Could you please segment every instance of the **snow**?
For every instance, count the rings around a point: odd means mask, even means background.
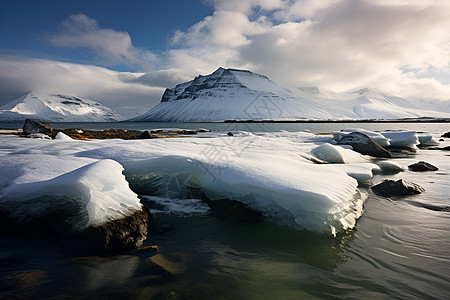
[[[370,137],[382,147],[390,147],[411,148],[415,148],[419,144],[419,137],[415,131],[397,131],[377,132],[369,131],[362,129],[359,128],[355,129],[345,129],[341,131],[333,132],[333,138],[337,143],[341,140],[344,135],[354,132],[362,133]],[[420,138],[425,143],[429,142],[432,143],[436,142],[432,138],[432,136],[425,136]]]
[[[141,209],[141,205],[137,196],[128,188],[128,184],[121,173],[123,169],[120,164],[112,160],[104,159],[47,180],[23,182],[11,185],[1,191],[1,203],[3,208],[9,210],[10,214],[19,219],[27,222],[44,217],[54,211],[60,213],[61,210],[71,210],[66,212],[71,216],[66,221],[73,231],[80,231],[91,225],[98,225],[114,219],[121,218]],[[40,167],[45,168],[46,162],[42,160]]]
[[[439,145],[439,143],[433,136],[429,135],[421,135],[423,136],[418,136],[419,141],[420,145],[427,146],[435,146]]]
[[[346,148],[329,144],[330,143],[325,143],[312,149],[311,152],[314,156],[324,161],[331,163],[339,163],[341,164],[353,162],[353,163],[358,162],[362,162],[366,161],[363,156],[358,153]]]
[[[57,94],[44,94],[38,95],[34,92],[28,92],[0,108],[0,121],[13,121],[24,120],[28,118],[37,119],[49,122],[105,122],[122,120],[123,117],[106,107],[97,102],[92,100],[69,95]]]
[[[92,141],[38,140],[7,136],[0,136],[0,208],[6,209],[14,218],[32,220],[54,209],[64,207],[71,216],[68,220],[74,230],[79,230],[90,224],[97,224],[126,215],[141,208],[135,193],[130,190],[128,181],[132,186],[141,183],[147,187],[153,187],[155,192],[148,196],[165,198],[155,200],[167,210],[189,210],[189,202],[198,210],[203,208],[195,201],[183,202],[188,207],[182,208],[178,205],[181,200],[192,199],[188,187],[193,186],[201,189],[210,200],[229,198],[240,201],[259,211],[270,221],[300,229],[307,229],[321,232],[334,233],[354,227],[356,221],[362,213],[366,195],[358,189],[358,184],[371,179],[372,171],[379,167],[368,162],[363,156],[348,149],[324,143],[333,139],[304,132],[293,133],[283,132],[258,135],[237,131],[236,136],[230,137],[217,133],[207,133],[188,138],[125,141],[121,140],[96,140]],[[338,154],[342,160],[340,164],[315,164],[307,157],[321,146],[326,147],[316,153],[324,153],[324,159]]]
[[[332,133],[333,137],[336,142],[339,142],[342,138],[342,137],[346,135],[354,132],[358,132],[366,135],[369,137],[381,146],[385,147],[390,145],[389,138],[387,138],[383,135],[380,133],[357,128],[353,129],[345,129],[341,131],[335,132]]]
[[[58,132],[56,136],[55,135],[55,140],[68,141],[72,141],[73,139],[67,135],[62,132]]]
[[[387,161],[381,161],[376,164],[382,169],[380,170],[395,172],[399,172],[404,170],[399,164],[390,160],[385,160]]]
[[[416,147],[419,143],[419,139],[417,133],[414,131],[397,131],[393,132],[382,132],[381,134],[385,137],[389,139],[390,139],[390,145],[391,147],[412,148]]]
[[[41,133],[32,133],[27,136],[27,137],[32,138],[42,139],[46,139],[50,140],[51,138],[51,137],[45,134]]]
[[[363,89],[342,93],[337,93],[322,90],[316,87],[296,88],[291,91],[281,87],[265,76],[243,70],[218,68],[214,73],[204,76],[197,76],[194,80],[180,84],[171,89],[167,89],[162,97],[161,102],[146,113],[130,120],[134,121],[164,121],[187,122],[236,120],[280,120],[313,119],[331,120],[342,119],[389,119],[431,117],[450,118],[448,107],[434,111],[429,109],[416,107],[408,100],[388,94],[376,89]]]

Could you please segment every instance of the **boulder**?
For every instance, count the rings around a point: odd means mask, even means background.
[[[392,180],[386,180],[381,183],[377,185],[372,187],[372,190],[375,194],[387,197],[392,196],[400,196],[418,194],[426,190],[415,183],[406,181],[402,179],[396,181]]]
[[[408,166],[408,168],[412,171],[420,172],[421,171],[435,171],[439,170],[438,168],[428,163],[423,161],[419,161],[419,162]]]
[[[229,136],[233,136],[235,135],[231,132],[227,132],[227,135]]]
[[[119,219],[110,221],[101,225],[89,227],[81,233],[74,233],[74,240],[85,251],[92,253],[114,252],[119,251],[135,249],[142,246],[149,233],[149,213],[142,210],[136,212],[129,216]]]
[[[143,133],[139,135],[139,139],[148,139],[156,137],[148,130],[146,130],[142,132]]]
[[[444,133],[441,137],[443,137],[450,138],[450,132],[446,132],[448,133]]]
[[[48,123],[44,122],[36,121],[30,119],[26,119],[23,128],[23,134],[28,135],[36,133],[42,133],[47,135],[51,135],[52,131],[51,127]]]
[[[340,140],[338,144],[343,145],[348,145],[352,146],[353,150],[360,153],[364,155],[369,155],[375,157],[386,158],[390,158],[392,157],[389,151],[388,151],[382,147],[376,142],[365,134],[358,132],[353,132],[343,136]]]

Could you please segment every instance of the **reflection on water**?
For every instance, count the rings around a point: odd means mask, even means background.
[[[154,217],[159,229],[145,244],[149,245],[158,244],[160,252],[132,252],[110,257],[80,257],[61,245],[55,236],[4,234],[0,235],[0,294],[9,298],[45,298],[50,296],[58,298],[67,295],[82,297],[132,298],[141,299],[152,297],[164,299],[168,297],[196,298],[207,299],[213,297],[248,299],[343,298],[389,298],[393,296],[403,299],[412,298],[443,298],[449,287],[448,231],[450,230],[449,213],[444,211],[433,211],[402,200],[390,200],[370,194],[363,217],[359,220],[356,230],[333,237],[279,226],[266,222],[255,224],[245,224],[207,214],[187,217],[158,214]]]

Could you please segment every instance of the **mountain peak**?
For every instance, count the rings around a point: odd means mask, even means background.
[[[27,118],[36,118],[44,121],[57,122],[105,122],[122,120],[124,118],[110,109],[93,100],[79,98],[75,96],[67,95],[59,93],[47,94],[41,94],[37,95],[34,91],[30,91],[10,102],[0,108],[0,120],[5,121],[14,121],[23,120]]]
[[[332,120],[343,119],[390,119],[409,118],[424,115],[430,115],[448,117],[450,113],[429,112],[412,107],[407,100],[384,93],[376,89],[365,88],[345,93],[336,94],[331,91],[321,89],[315,86],[295,89],[293,93],[271,81],[268,77],[246,70],[221,67],[209,75],[198,75],[193,80],[179,84],[172,88],[166,89],[159,104],[146,113],[130,120],[136,121],[193,122],[235,120],[277,120],[310,119]]]

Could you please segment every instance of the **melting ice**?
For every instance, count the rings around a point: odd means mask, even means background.
[[[121,217],[139,209],[141,205],[137,196],[129,187],[126,177],[131,187],[139,185],[147,188],[148,194],[163,205],[165,210],[180,209],[180,205],[167,194],[169,179],[181,175],[186,180],[177,181],[176,189],[184,190],[188,186],[199,187],[210,200],[229,198],[240,201],[261,212],[270,221],[300,229],[307,229],[322,232],[333,233],[354,227],[357,219],[361,216],[366,195],[359,191],[358,184],[371,179],[373,170],[381,169],[359,153],[330,144],[334,139],[303,132],[281,132],[259,135],[237,133],[233,136],[207,133],[196,137],[126,141],[122,140],[74,141],[61,136],[56,140],[34,140],[2,135],[0,162],[0,208],[13,216],[15,211],[28,211],[23,217],[31,218],[53,207],[43,202],[46,197],[63,203],[67,197],[78,203],[72,226],[79,229],[90,224],[99,224],[105,221]],[[196,201],[191,201],[194,209],[200,212],[205,208]],[[191,199],[189,195],[178,193],[177,198]],[[320,160],[332,163],[326,164],[316,164]],[[189,206],[189,201],[181,204]],[[187,206],[181,210],[190,210]]]

